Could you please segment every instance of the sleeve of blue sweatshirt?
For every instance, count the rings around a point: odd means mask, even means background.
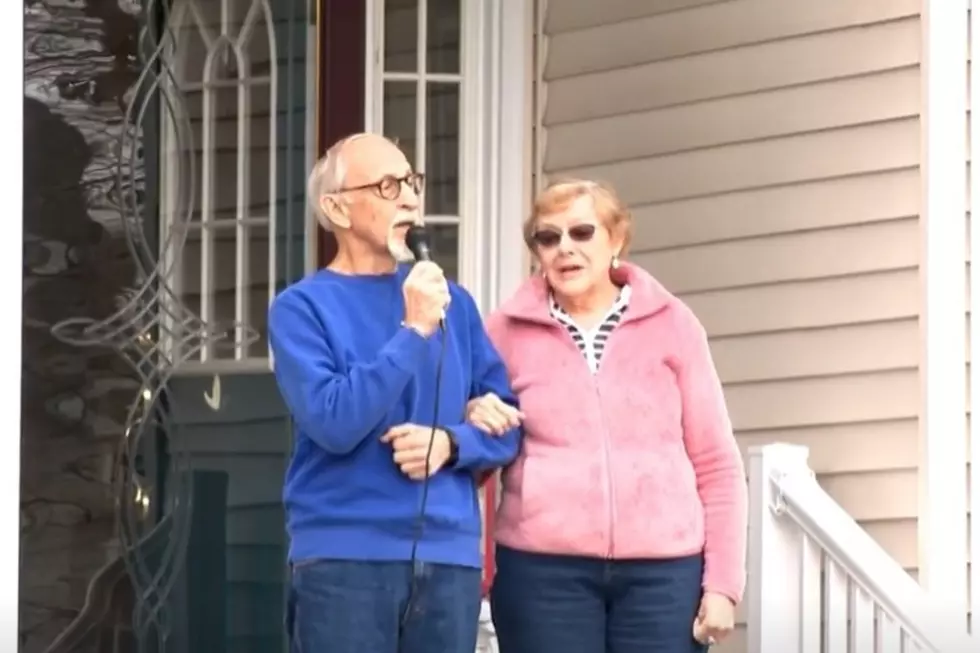
[[[340,370],[327,333],[307,299],[300,294],[286,291],[275,300],[269,312],[269,339],[274,359],[275,375],[284,400],[300,428],[323,449],[334,454],[350,453],[378,426],[400,396],[428,352],[427,341],[412,329],[402,328],[381,348],[375,359]]]
[[[469,396],[476,397],[492,392],[505,402],[515,407],[519,404],[511,388],[507,371],[501,358],[486,333],[478,310],[471,296],[464,291],[468,318],[473,360],[473,385]],[[512,429],[501,436],[494,436],[466,422],[447,427],[455,440],[459,451],[455,468],[481,471],[506,466],[516,457],[519,450],[522,431],[520,427]]]

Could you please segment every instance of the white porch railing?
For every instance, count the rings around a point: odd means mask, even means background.
[[[751,449],[749,471],[750,495],[748,616],[748,651],[754,653],[957,653],[980,650],[980,641],[965,632],[963,615],[943,614],[942,603],[933,600],[817,483],[813,471],[807,466],[807,448],[778,444]]]

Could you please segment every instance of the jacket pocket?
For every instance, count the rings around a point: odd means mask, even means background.
[[[602,556],[607,535],[606,509],[603,498],[601,459],[580,454],[555,451],[526,458],[521,473],[519,505],[519,531],[530,549],[538,552],[590,556]]]
[[[692,466],[681,443],[665,444],[659,452],[613,451],[610,471],[614,480],[614,515],[612,538],[617,557],[634,558],[654,558],[686,556],[701,551],[704,541],[704,512]]]

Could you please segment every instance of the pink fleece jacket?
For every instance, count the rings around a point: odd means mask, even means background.
[[[704,552],[703,589],[740,601],[744,590],[747,525],[747,493],[744,470],[703,328],[690,310],[641,268],[627,264],[618,271],[633,289],[629,307],[606,344],[598,373],[594,377],[568,333],[549,315],[548,290],[542,277],[528,279],[513,297],[487,320],[489,334],[505,362],[525,416],[525,436],[521,455],[502,475],[502,500],[496,515],[496,542],[525,551],[616,559],[669,558]]]

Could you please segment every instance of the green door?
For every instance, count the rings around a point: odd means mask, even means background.
[[[177,618],[186,620],[174,644],[181,653],[268,653],[283,650],[283,612],[286,548],[282,502],[282,484],[289,453],[290,421],[271,374],[219,375],[217,387],[213,377],[184,377],[173,382],[174,428],[170,442],[187,455],[194,472],[192,514],[185,569],[174,596]],[[222,401],[216,408],[213,399],[218,392]]]

